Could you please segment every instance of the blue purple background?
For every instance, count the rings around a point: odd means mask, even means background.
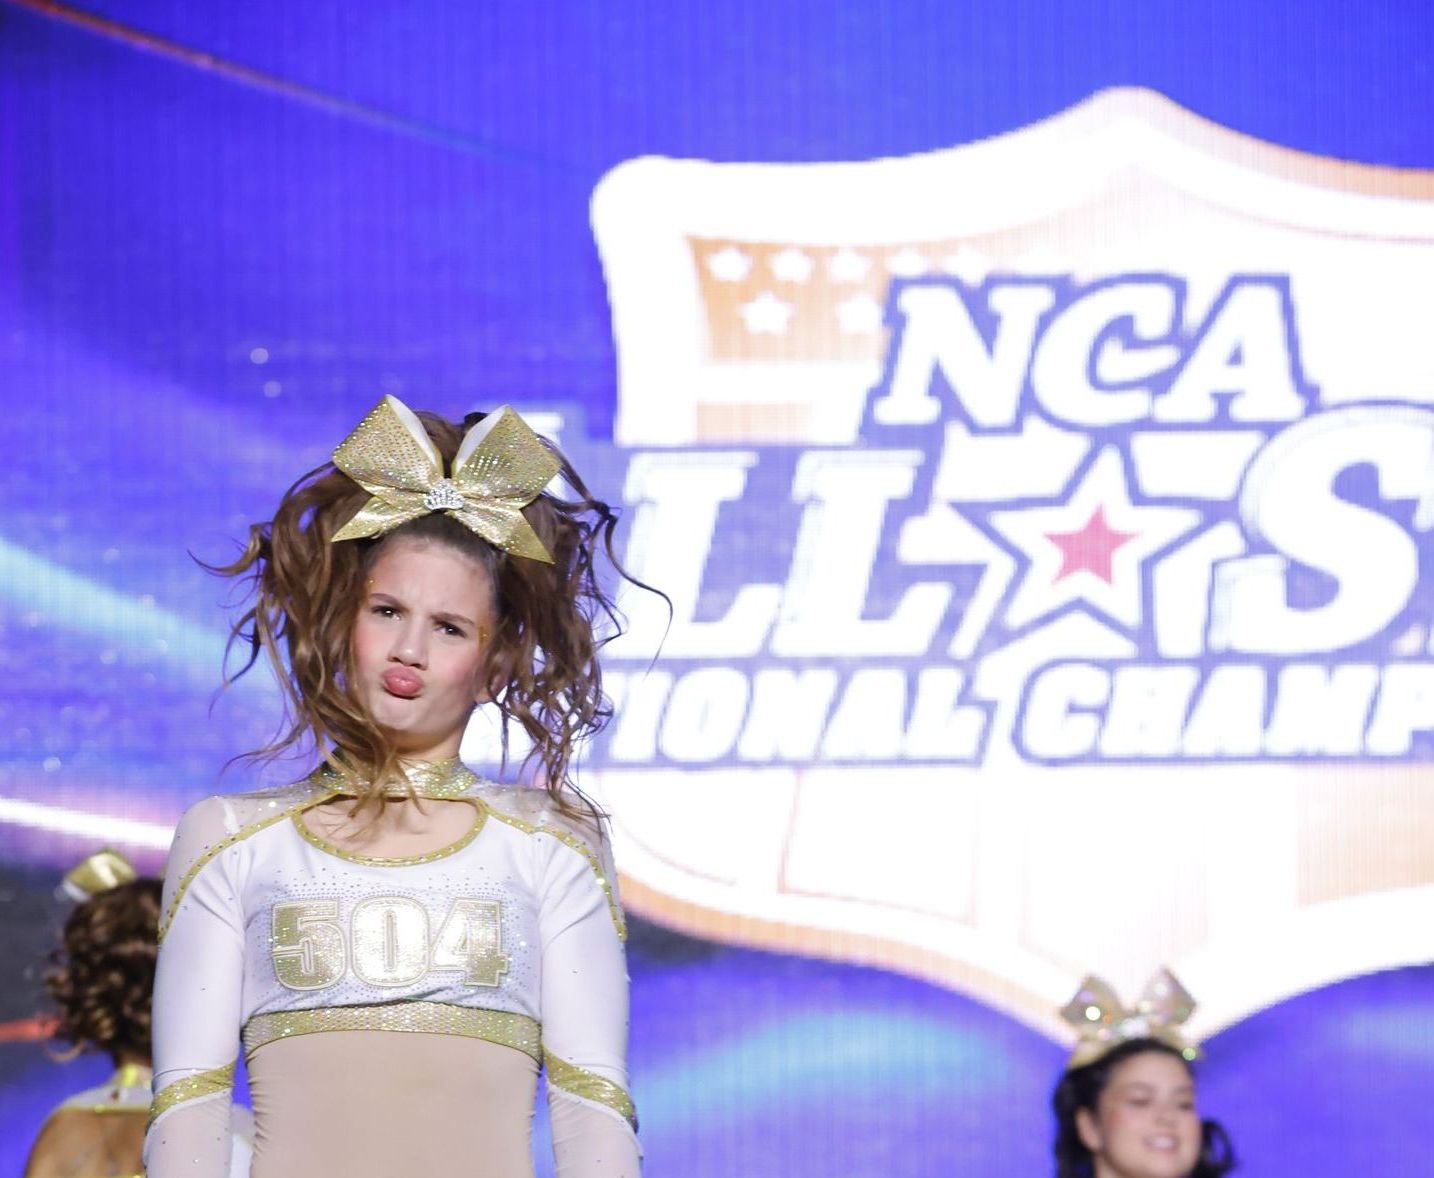
[[[189,558],[222,559],[294,476],[315,465],[382,391],[452,414],[505,402],[564,409],[598,454],[611,426],[616,374],[606,298],[586,211],[593,184],[612,165],[642,153],[773,161],[855,159],[928,150],[1014,129],[1114,84],[1148,85],[1224,125],[1303,151],[1385,165],[1434,168],[1433,81],[1427,53],[1434,16],[1417,3],[1123,4],[1014,0],[1002,4],[616,3],[132,3],[86,3],[99,28],[54,5],[0,3],[0,605],[0,795],[163,822],[209,791],[226,758],[269,735],[274,693],[253,681],[214,702],[227,590]],[[640,925],[633,947],[635,1081],[651,1175],[1013,1175],[1048,1171],[1045,1101],[1062,1053],[1037,1035],[966,998],[876,971],[708,945]],[[1434,1083],[1434,967],[1352,980],[1265,1011],[1213,1039],[1202,1079],[1205,1108],[1227,1122],[1251,1174],[1412,1174],[1428,1166],[1427,1095]],[[61,915],[46,898],[58,870],[91,846],[0,825],[0,916],[8,946],[0,1021],[27,1015],[36,1005],[33,962]],[[0,1044],[0,1171],[16,1173],[43,1112],[65,1093],[102,1078],[99,1060],[57,1066],[33,1044]],[[599,487],[620,468],[598,459]]]

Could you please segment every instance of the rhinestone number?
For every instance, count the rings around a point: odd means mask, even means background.
[[[498,986],[510,963],[510,958],[501,952],[501,908],[499,902],[471,899],[456,899],[434,945],[431,965],[434,970],[463,969],[465,985],[491,987]]]
[[[407,897],[373,897],[356,904],[350,918],[350,936],[353,953],[352,970],[360,980],[378,987],[399,987],[409,985],[421,979],[428,970],[428,916],[426,908],[417,901]]]
[[[279,982],[290,990],[316,990],[336,984],[351,967],[356,978],[370,985],[387,988],[409,986],[433,972],[463,971],[463,985],[497,987],[510,966],[510,957],[502,952],[500,902],[460,897],[452,902],[436,937],[431,942],[428,910],[414,898],[399,896],[376,896],[361,901],[351,913],[346,937],[336,900],[284,901],[272,906],[271,955]]]
[[[343,932],[335,920],[338,914],[338,903],[335,899],[304,902],[275,903],[271,917],[271,949],[275,972],[282,985],[292,990],[314,990],[333,985],[342,977],[345,967],[345,946]]]

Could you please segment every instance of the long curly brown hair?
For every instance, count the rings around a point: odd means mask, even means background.
[[[160,880],[141,877],[103,892],[76,906],[65,923],[61,945],[52,953],[44,979],[45,991],[59,1010],[55,1038],[72,1045],[72,1055],[89,1050],[103,1050],[117,1062],[131,1057],[148,1061],[151,1056],[151,1009],[161,897]]]
[[[552,564],[502,552],[446,514],[429,514],[373,539],[332,542],[332,537],[367,501],[368,493],[329,462],[301,477],[284,495],[272,520],[250,526],[246,549],[234,563],[207,567],[221,575],[248,579],[252,602],[231,630],[230,647],[247,648],[247,658],[226,684],[251,669],[262,656],[275,672],[286,699],[285,715],[274,741],[246,755],[261,760],[310,749],[363,786],[363,800],[383,800],[383,784],[396,779],[399,752],[349,686],[352,677],[351,638],[367,572],[385,546],[402,537],[444,544],[478,562],[487,572],[496,596],[497,626],[484,651],[483,681],[495,685],[494,702],[501,716],[505,760],[510,724],[516,723],[533,743],[526,764],[566,814],[590,814],[594,809],[570,780],[570,767],[577,743],[602,729],[612,712],[603,694],[597,653],[621,628],[618,612],[598,576],[601,560],[632,584],[613,551],[616,512],[592,495],[566,458],[545,440],[559,462],[570,499],[542,493],[523,513],[553,558]],[[485,415],[471,413],[461,425],[427,411],[416,413],[449,468],[466,431]]]

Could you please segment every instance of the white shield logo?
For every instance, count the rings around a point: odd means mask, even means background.
[[[633,599],[634,634],[614,652],[620,715],[594,778],[615,816],[627,901],[638,911],[706,937],[882,964],[967,990],[1060,1037],[1057,1008],[1088,969],[1132,993],[1159,963],[1169,964],[1201,1002],[1192,1030],[1203,1036],[1289,994],[1352,974],[1434,957],[1434,795],[1422,780],[1434,755],[1433,573],[1423,555],[1434,519],[1434,177],[1298,155],[1213,126],[1149,92],[1117,89],[1012,135],[915,158],[821,165],[741,165],[642,158],[614,169],[594,194],[593,222],[607,275],[619,361],[618,443],[629,448],[634,571],[672,592],[678,613],[657,671],[645,667],[666,620]]]

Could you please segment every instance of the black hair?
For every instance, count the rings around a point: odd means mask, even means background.
[[[1164,1053],[1179,1061],[1194,1080],[1194,1071],[1189,1062],[1176,1047],[1155,1038],[1138,1038],[1123,1042],[1094,1062],[1066,1071],[1052,1094],[1052,1109],[1057,1123],[1053,1150],[1056,1161],[1056,1178],[1095,1178],[1094,1156],[1081,1140],[1077,1127],[1077,1112],[1082,1108],[1093,1114],[1100,1096],[1116,1068],[1125,1061],[1138,1055],[1153,1052]],[[1202,1120],[1201,1147],[1197,1163],[1185,1178],[1219,1178],[1236,1168],[1235,1154],[1227,1133],[1217,1120]]]

